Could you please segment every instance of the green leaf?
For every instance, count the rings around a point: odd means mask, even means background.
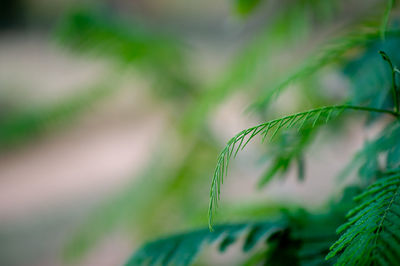
[[[371,263],[381,265],[397,265],[400,260],[400,240],[398,237],[400,230],[400,173],[398,173],[383,177],[370,186],[361,194],[354,199],[361,201],[359,206],[351,210],[348,215],[348,222],[344,224],[337,229],[337,233],[342,233],[341,237],[331,246],[330,252],[325,259],[329,259],[339,255],[337,265],[370,265]]]
[[[346,52],[357,47],[366,47],[378,39],[379,39],[380,31],[367,31],[369,32],[354,33],[354,32],[340,38],[326,45],[321,49],[312,55],[296,69],[288,74],[272,88],[265,88],[263,94],[259,96],[258,100],[249,108],[263,111],[270,103],[274,99],[279,95],[291,84],[314,74],[325,66],[343,60]],[[399,30],[385,32],[388,37],[398,38],[400,34]],[[363,72],[357,72],[364,76],[371,77]],[[368,67],[372,66],[368,63]],[[363,89],[362,85],[359,89]],[[373,98],[369,98],[370,100],[374,100]],[[377,50],[375,50],[375,55]]]
[[[242,15],[246,15],[252,12],[259,6],[262,1],[263,0],[235,0],[235,6],[238,13]]]
[[[262,136],[262,142],[268,135],[271,141],[280,129],[296,127],[299,132],[303,127],[308,128],[313,128],[319,123],[324,123],[341,114],[345,110],[354,110],[370,112],[386,113],[391,115],[398,116],[395,112],[388,110],[357,106],[345,105],[337,105],[318,108],[290,115],[267,122],[244,130],[229,140],[225,147],[221,152],[217,160],[217,164],[214,173],[210,190],[210,197],[208,214],[209,216],[209,224],[210,230],[212,230],[213,216],[216,207],[218,207],[218,202],[220,195],[221,184],[223,184],[223,180],[227,173],[229,164],[231,158],[236,156],[239,151],[244,149],[245,147],[255,136],[260,135]]]
[[[70,12],[62,20],[56,33],[56,37],[60,43],[74,51],[81,52],[98,57],[110,59],[123,69],[127,67],[134,67],[150,79],[157,83],[156,86],[152,86],[162,97],[171,96],[176,97],[189,95],[193,93],[194,87],[193,81],[188,71],[189,67],[186,61],[183,43],[173,36],[149,28],[138,22],[123,20],[119,17],[115,16],[111,16],[108,12],[102,12],[95,10],[81,8]]]
[[[126,264],[127,266],[140,265],[190,265],[205,244],[210,244],[220,240],[219,251],[223,252],[241,236],[247,236],[243,249],[246,252],[253,248],[256,243],[269,238],[275,233],[279,232],[285,229],[287,225],[283,222],[259,222],[257,223],[220,225],[215,227],[213,233],[206,228],[171,236],[153,241],[146,244],[139,249]]]

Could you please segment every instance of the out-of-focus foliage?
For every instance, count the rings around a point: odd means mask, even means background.
[[[314,128],[309,128],[298,131],[294,130],[282,133],[277,141],[275,141],[276,145],[274,145],[270,152],[272,161],[269,167],[264,173],[261,178],[259,182],[260,187],[265,185],[269,183],[273,177],[277,176],[280,174],[285,174],[292,165],[293,161],[297,164],[298,174],[298,178],[300,181],[304,180],[305,169],[303,156],[309,143],[313,136],[313,131],[316,129]]]
[[[101,80],[91,88],[81,88],[83,92],[73,96],[69,99],[58,102],[48,107],[9,109],[1,110],[0,123],[0,147],[12,147],[24,140],[28,140],[38,135],[51,126],[55,120],[59,126],[63,126],[66,118],[77,117],[99,100],[107,97],[114,93],[119,84],[116,72],[125,73],[127,67],[132,67],[148,78],[152,83],[151,88],[161,97],[168,97],[172,99],[182,99],[175,104],[184,105],[192,96],[196,95],[196,83],[191,75],[183,43],[169,34],[150,30],[139,23],[129,23],[104,12],[87,9],[74,9],[64,16],[55,33],[55,37],[59,43],[77,52],[83,52],[108,58],[113,58],[118,71],[112,70],[110,77]]]
[[[348,213],[349,221],[338,228],[337,231],[339,234],[343,233],[338,241],[334,243],[331,248],[331,252],[327,255],[327,259],[331,258],[341,253],[337,265],[367,265],[371,264],[386,265],[394,265],[398,263],[399,259],[400,242],[398,237],[399,231],[399,214],[400,210],[399,191],[400,185],[399,174],[397,173],[391,175],[382,177],[366,189],[362,194],[354,198],[361,204]]]
[[[272,90],[267,90],[265,94],[254,104],[254,108],[264,110],[274,98],[275,99],[290,84],[313,74],[327,65],[338,62],[343,61],[345,58],[346,53],[355,48],[362,48],[367,46],[377,40],[380,35],[380,31],[373,31],[375,32],[357,33],[352,33],[345,37],[337,40],[325,47],[303,63],[299,68],[272,87]],[[400,31],[393,31],[386,34],[395,38],[396,38],[400,35]],[[376,49],[372,49],[370,50],[376,51]],[[379,63],[383,65],[383,62]]]
[[[336,238],[334,231],[339,225],[345,221],[345,212],[354,205],[352,198],[360,189],[352,186],[346,190],[341,200],[329,203],[327,210],[322,213],[310,213],[302,209],[290,210],[285,210],[283,217],[277,220],[242,224],[217,225],[211,233],[207,228],[180,234],[150,242],[136,252],[127,265],[159,264],[164,265],[190,265],[205,243],[211,243],[218,240],[218,251],[223,252],[241,236],[245,235],[243,246],[243,251],[248,252],[253,249],[258,250],[242,265],[286,265],[285,263],[292,265],[332,265],[324,259],[331,244]],[[255,245],[260,241],[265,241],[265,245]]]
[[[82,56],[92,55],[111,62],[120,73],[138,72],[147,81],[159,104],[168,104],[178,115],[170,118],[171,132],[165,132],[146,168],[138,179],[99,207],[66,246],[65,255],[72,260],[80,259],[106,235],[121,226],[140,240],[155,237],[172,229],[206,226],[205,210],[207,203],[206,187],[220,143],[217,135],[209,125],[209,118],[222,103],[237,93],[244,93],[248,101],[253,103],[256,118],[260,120],[260,125],[243,131],[229,142],[219,159],[211,193],[211,204],[215,204],[229,159],[252,138],[259,134],[277,139],[278,143],[267,145],[275,152],[271,154],[267,170],[259,181],[263,186],[278,175],[285,175],[290,168],[297,165],[300,180],[305,178],[304,162],[307,148],[326,120],[330,121],[343,109],[359,109],[370,112],[370,123],[383,119],[382,112],[392,114],[393,101],[390,90],[392,84],[388,65],[379,57],[378,50],[385,51],[396,66],[400,64],[398,54],[399,32],[390,18],[393,1],[376,3],[366,10],[361,8],[348,20],[350,10],[342,9],[348,1],[288,0],[284,1],[238,0],[230,2],[243,18],[240,23],[246,24],[254,15],[259,24],[249,33],[246,28],[236,36],[240,42],[232,43],[234,58],[216,79],[202,83],[201,78],[194,75],[189,54],[194,51],[183,39],[172,34],[163,27],[157,30],[136,19],[122,19],[123,15],[110,10],[86,9],[73,10],[64,17],[55,35],[61,45]],[[131,259],[132,265],[139,259],[156,262],[172,262],[189,264],[205,243],[220,239],[224,250],[240,235],[245,235],[252,244],[268,239],[268,243],[248,260],[248,266],[259,263],[276,264],[331,264],[336,260],[324,261],[329,247],[335,240],[334,229],[345,222],[345,213],[353,202],[346,197],[345,201],[328,205],[325,214],[287,211],[278,231],[268,231],[278,224],[269,222],[255,222],[216,226],[214,234],[205,229],[156,241],[142,247]],[[2,114],[0,122],[0,145],[20,142],[36,135],[57,121],[76,117],[97,101],[112,93],[117,86],[114,82],[106,82],[71,99],[48,108],[23,112]],[[398,144],[398,122],[391,122],[376,138],[366,144],[349,168],[359,167],[359,175],[364,177],[363,185],[372,183],[382,172],[398,167],[400,152]],[[328,68],[349,79],[348,99],[340,98],[346,105],[336,106],[338,99],[325,95],[320,88],[322,83],[319,74]],[[291,84],[298,89],[290,111],[323,105],[328,107],[299,113],[266,123],[282,107],[274,105],[277,99]],[[263,204],[259,211],[235,210],[248,218],[265,219],[279,207]],[[387,162],[382,166],[377,158],[383,154]],[[336,123],[343,124],[348,116],[344,114]],[[337,27],[336,22],[344,20],[343,25]],[[172,152],[181,155],[171,159]],[[170,139],[179,139],[179,145]]]
[[[113,93],[116,81],[111,85],[108,80],[95,85],[91,88],[84,88],[83,92],[69,98],[51,106],[17,110],[4,110],[0,119],[0,149],[5,149],[17,145],[34,137],[37,136],[45,130],[60,124],[64,124],[67,120],[71,120],[77,117],[84,111],[91,107],[95,103]],[[112,80],[111,76],[109,79]]]
[[[183,122],[184,128],[187,131],[197,130],[199,127],[203,126],[209,114],[222,102],[230,96],[239,90],[245,90],[250,97],[256,99],[263,99],[262,95],[273,86],[282,75],[287,72],[287,67],[293,65],[294,61],[284,62],[279,55],[282,54],[295,47],[307,48],[308,38],[315,26],[313,20],[318,21],[319,26],[324,26],[328,28],[333,18],[339,13],[336,7],[338,1],[320,1],[306,0],[304,1],[279,1],[279,4],[271,11],[261,15],[266,22],[249,39],[236,55],[228,66],[226,72],[218,79],[209,85],[206,90],[190,108]],[[297,54],[294,53],[292,58],[298,60]]]
[[[180,234],[163,239],[159,239],[149,243],[144,246],[139,250],[135,254],[126,265],[160,264],[161,265],[190,265],[203,245],[207,243],[211,243],[215,241],[219,241],[219,251],[223,252],[243,235],[247,235],[246,236],[243,246],[244,253],[250,250],[260,241],[269,239],[275,234],[284,230],[286,227],[283,222],[278,221],[276,222],[262,222],[251,224],[243,224],[221,225],[215,228],[215,232],[210,232],[207,228]]]
[[[363,193],[355,199],[361,201],[359,206],[354,208],[348,215],[350,220],[345,225],[338,227],[345,222],[346,212],[355,206],[347,192],[342,201],[330,205],[325,214],[309,214],[305,212],[293,213],[286,215],[287,228],[269,238],[269,245],[250,258],[247,265],[258,265],[263,262],[269,265],[329,265],[335,263],[339,265],[385,265],[397,263],[400,252],[397,206],[398,174],[397,166],[400,161],[397,145],[398,140],[397,135],[399,112],[398,58],[397,43],[399,36],[398,31],[390,29],[389,17],[394,1],[389,0],[383,10],[383,17],[380,23],[372,23],[376,29],[350,34],[331,48],[326,49],[301,65],[298,69],[274,84],[278,85],[264,91],[257,103],[259,110],[263,110],[269,105],[270,101],[291,83],[310,76],[327,64],[336,63],[344,68],[343,72],[350,80],[348,105],[331,106],[314,109],[276,119],[244,130],[230,140],[220,154],[211,184],[209,211],[209,225],[212,230],[213,215],[220,196],[220,189],[226,175],[230,160],[256,136],[261,134],[265,139],[270,132],[271,139],[278,134],[280,130],[286,130],[299,123],[298,128],[312,128],[320,121],[330,121],[333,112],[349,109],[363,111],[367,114],[371,114],[368,125],[379,120],[384,121],[382,114],[391,114],[390,120],[386,120],[387,126],[380,132],[375,140],[368,142],[351,163],[349,168],[358,167],[360,176],[364,177],[361,186],[357,189],[346,190],[352,195],[362,190]],[[304,138],[300,137],[292,142],[294,146],[293,152],[286,156],[279,153],[266,175],[265,182],[281,171],[285,172],[293,158],[299,158],[314,130],[309,130]],[[157,260],[158,246],[153,243],[143,247],[147,254],[147,260]],[[254,85],[253,75],[249,74],[239,81]],[[173,250],[174,258],[186,253],[178,248]],[[339,227],[338,232],[345,231],[336,243],[335,229]],[[309,4],[313,1],[298,1],[299,5]],[[278,135],[281,141],[285,141],[285,133]],[[207,236],[209,232],[202,231],[200,239]],[[250,10],[257,5],[252,2],[247,8]],[[221,89],[218,96],[222,99],[224,94]],[[191,239],[191,233],[186,233],[187,239]],[[183,235],[179,235],[179,239],[186,239]]]
[[[158,94],[163,97],[183,97],[193,94],[195,89],[193,79],[189,75],[189,64],[185,60],[183,44],[170,34],[152,30],[142,25],[138,22],[127,22],[114,16],[109,12],[103,12],[86,9],[82,9],[69,12],[60,24],[57,34],[59,41],[76,51],[90,53],[99,56],[112,58],[116,63],[120,64],[122,69],[133,65],[144,74],[153,79],[154,83],[151,87],[155,89]]]
[[[243,15],[247,15],[256,9],[263,1],[261,0],[235,0],[235,6],[238,13]]]
[[[343,71],[345,75],[349,77],[352,87],[350,97],[352,103],[359,105],[366,105],[377,108],[388,108],[393,105],[393,98],[391,94],[392,81],[390,69],[387,64],[376,51],[385,51],[392,61],[394,65],[400,65],[400,56],[397,51],[400,44],[399,36],[386,36],[385,41],[376,41],[372,43],[364,53],[360,57],[353,60],[346,65]],[[376,114],[371,114],[375,117],[376,117]],[[376,88],[382,88],[379,90]]]
[[[345,110],[355,110],[371,112],[388,113],[397,116],[397,114],[392,111],[383,109],[375,109],[361,106],[341,105],[335,106],[323,107],[287,116],[270,121],[242,131],[231,139],[227,144],[218,157],[217,164],[212,181],[210,193],[209,214],[209,223],[210,229],[212,229],[213,215],[214,210],[218,207],[218,201],[220,197],[220,189],[228,170],[229,163],[231,158],[235,157],[239,150],[243,150],[248,143],[256,136],[260,134],[263,142],[266,137],[270,135],[270,140],[272,140],[279,130],[287,128],[297,127],[299,131],[304,127],[313,128],[318,123],[326,123],[338,116]],[[266,181],[263,178],[261,184]]]
[[[204,187],[208,182],[203,177],[212,170],[216,148],[209,140],[205,139],[189,144],[193,146],[183,154],[184,159],[180,160],[173,159],[168,156],[170,149],[177,149],[177,146],[168,144],[159,144],[159,150],[155,152],[152,162],[135,181],[123,191],[105,203],[100,205],[98,209],[67,245],[64,254],[67,259],[73,261],[82,257],[105,235],[116,228],[122,226],[130,231],[134,229],[131,224],[140,224],[140,230],[137,234],[143,237],[154,236],[163,232],[162,227],[172,227],[181,220],[188,220],[194,226],[203,224],[205,218],[203,214],[206,207],[206,201],[198,201],[199,197],[205,196],[206,190],[195,191],[186,188],[193,186],[198,187]],[[174,220],[166,220],[162,218],[169,213],[172,206],[180,206],[174,210]]]
[[[397,140],[400,136],[400,126],[398,121],[394,121],[385,127],[379,135],[374,139],[366,143],[362,149],[357,154],[347,167],[351,169],[359,167],[359,176],[367,183],[374,179],[378,175],[393,169],[398,168],[400,156],[399,150],[400,148]],[[383,157],[386,159],[382,162],[379,158]]]

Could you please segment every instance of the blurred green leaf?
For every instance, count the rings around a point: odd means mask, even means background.
[[[101,57],[112,59],[123,68],[134,66],[144,74],[148,79],[153,81],[152,87],[160,96],[174,98],[187,96],[193,94],[195,89],[193,78],[190,74],[188,61],[186,61],[185,50],[183,43],[169,33],[156,31],[151,29],[136,21],[126,21],[108,13],[95,10],[85,9],[78,9],[71,12],[65,16],[56,32],[56,37],[60,43],[76,51]]]
[[[216,227],[214,232],[210,232],[207,228],[180,234],[157,240],[146,244],[135,253],[132,258],[128,261],[127,265],[143,265],[147,264],[152,265],[158,264],[163,265],[190,265],[205,243],[211,243],[220,240],[219,251],[224,252],[228,246],[232,244],[242,235],[246,235],[246,239],[243,248],[245,252],[253,248],[257,242],[267,239],[276,232],[283,230],[286,226],[284,222],[276,221],[278,222],[264,222],[243,224],[221,225]]]
[[[250,13],[258,7],[263,0],[235,0],[235,6],[238,13],[242,15],[246,15]]]
[[[68,121],[76,119],[86,110],[87,110],[100,100],[105,98],[115,91],[115,83],[111,85],[109,80],[106,82],[101,82],[88,88],[82,88],[79,93],[52,105],[45,107],[33,108],[26,110],[14,110],[3,115],[0,119],[0,147],[1,149],[13,147],[39,135],[49,129],[52,128],[63,125]]]

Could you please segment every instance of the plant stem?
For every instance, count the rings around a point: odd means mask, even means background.
[[[398,111],[394,111],[383,109],[368,107],[357,106],[349,105],[340,105],[336,107],[341,107],[356,110],[368,111],[373,112],[385,113],[390,114],[396,117],[396,118],[400,116],[400,114]]]
[[[395,106],[395,110],[398,114],[399,110],[398,93],[396,83],[396,73],[395,69],[392,69],[392,91],[394,99]]]
[[[385,52],[381,51],[379,51],[380,54],[385,61],[387,61],[390,67],[392,76],[392,94],[394,103],[394,107],[395,111],[398,115],[399,112],[399,109],[398,94],[396,83],[396,72],[398,72],[398,69],[394,67],[394,66],[389,57]]]

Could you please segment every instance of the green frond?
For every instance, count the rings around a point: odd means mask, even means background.
[[[396,100],[393,96],[393,87],[393,75],[391,67],[388,67],[388,61],[382,60],[382,56],[379,56],[378,51],[385,51],[386,56],[384,58],[389,59],[393,66],[400,65],[400,55],[398,52],[398,48],[400,44],[400,38],[397,36],[393,36],[387,35],[384,42],[378,39],[370,43],[366,48],[362,55],[348,62],[343,68],[343,72],[350,82],[350,91],[349,98],[352,105],[359,105],[387,109],[393,109]],[[379,114],[375,114],[371,113],[368,117],[367,123],[370,123],[379,118]]]
[[[274,11],[274,16],[269,16],[263,25],[250,37],[238,51],[224,73],[212,83],[208,84],[198,100],[193,104],[187,114],[183,125],[186,130],[196,130],[203,123],[205,119],[216,106],[236,91],[245,89],[252,95],[259,97],[258,87],[266,82],[271,82],[275,83],[276,77],[282,73],[276,67],[276,60],[279,60],[281,54],[286,53],[297,43],[304,45],[315,25],[312,21],[326,21],[332,19],[339,10],[337,1],[333,0],[318,1],[312,0],[301,1],[286,1],[276,7]],[[254,0],[232,0],[242,2],[247,5]]]
[[[359,33],[355,33],[353,32],[327,45],[308,59],[297,69],[285,76],[285,78],[279,82],[272,88],[264,88],[265,93],[258,98],[260,99],[249,108],[261,110],[265,108],[277,96],[292,83],[309,76],[321,69],[328,64],[340,61],[342,59],[346,52],[356,47],[364,46],[369,43],[379,38],[380,32],[378,31],[371,31],[373,32]],[[386,31],[386,36],[400,36],[400,31],[396,30],[391,31]]]
[[[369,184],[377,176],[390,170],[400,167],[400,145],[399,141],[400,135],[400,123],[396,120],[389,124],[381,131],[377,137],[366,142],[361,150],[357,152],[357,153],[339,176],[339,180],[343,181],[354,169],[359,169],[358,174],[364,183]],[[379,157],[387,159],[383,163],[379,164]]]
[[[380,265],[397,265],[400,260],[400,239],[398,238],[400,219],[400,172],[379,179],[361,194],[354,199],[361,203],[348,213],[348,222],[344,224],[337,229],[337,233],[342,233],[341,237],[331,246],[330,251],[326,258],[327,259],[340,255],[336,265],[369,265],[373,263]]]
[[[147,243],[138,250],[128,262],[126,266],[135,265],[190,265],[201,250],[204,245],[219,241],[219,251],[224,252],[227,248],[241,237],[245,236],[245,240],[243,246],[243,251],[246,252],[252,249],[259,242],[268,239],[276,233],[285,230],[286,224],[282,222],[259,222],[248,224],[232,224],[216,226],[214,232],[210,232],[207,228],[171,236],[166,238],[160,239]]]
[[[355,110],[372,112],[387,113],[396,116],[397,118],[398,114],[389,110],[378,109],[366,107],[346,105],[338,105],[336,106],[331,106],[318,108],[290,115],[267,122],[258,125],[242,131],[232,138],[230,139],[225,147],[221,152],[218,158],[212,181],[210,192],[210,197],[208,214],[209,216],[209,226],[212,231],[212,226],[214,209],[218,206],[218,202],[220,197],[220,189],[224,178],[227,174],[229,163],[231,158],[236,156],[239,150],[244,150],[245,146],[256,136],[261,134],[263,143],[269,134],[271,141],[280,129],[296,127],[299,132],[303,126],[311,127],[315,127],[317,123],[325,123],[342,113],[345,110]]]
[[[334,243],[337,238],[334,230],[341,224],[345,222],[345,215],[347,211],[355,205],[352,198],[360,192],[358,187],[347,187],[341,197],[333,200],[326,205],[327,209],[311,213],[303,209],[293,209],[284,211],[284,219],[288,221],[288,229],[277,233],[269,238],[267,247],[250,258],[245,265],[290,265],[332,265],[334,260],[326,261],[325,256],[329,251],[329,247]]]

